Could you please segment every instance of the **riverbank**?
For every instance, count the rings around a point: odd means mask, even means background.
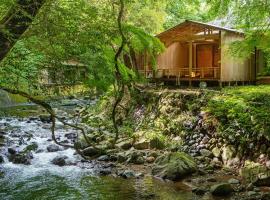
[[[83,179],[89,176],[99,176],[106,181],[100,184],[111,185],[109,182],[125,183],[129,185],[126,191],[138,183],[140,188],[145,182],[149,182],[156,190],[145,192],[139,188],[139,195],[134,197],[129,195],[122,199],[164,199],[164,194],[170,199],[203,199],[207,200],[218,199],[269,199],[269,160],[267,132],[268,102],[270,87],[247,87],[227,88],[221,91],[217,90],[147,89],[132,93],[127,92],[121,104],[117,119],[120,129],[120,138],[113,149],[112,144],[114,136],[113,127],[110,119],[111,105],[113,101],[110,94],[100,98],[98,102],[89,102],[83,105],[79,105],[80,101],[75,99],[58,103],[55,109],[60,117],[72,123],[83,125],[87,133],[87,138],[96,145],[97,149],[89,146],[77,130],[57,122],[56,131],[56,138],[63,144],[74,144],[81,149],[85,159],[78,155],[74,149],[55,145],[51,138],[51,119],[41,108],[37,111],[24,109],[19,112],[26,112],[31,116],[11,117],[3,117],[1,123],[2,163],[5,180],[14,169],[33,171],[40,173],[47,172],[64,180],[69,173],[74,170],[83,175]],[[0,195],[4,194],[5,190],[1,190]],[[253,123],[252,128],[248,123]],[[6,187],[6,192],[11,189]],[[164,190],[160,189],[161,184]],[[76,115],[71,115],[68,111]],[[89,107],[86,111],[85,107]]]
[[[118,122],[121,132],[121,139],[113,153],[109,151],[107,154],[118,162],[135,164],[148,165],[151,170],[157,163],[156,159],[162,155],[172,152],[184,152],[193,157],[196,162],[199,171],[206,175],[213,174],[234,175],[236,180],[232,180],[239,187],[233,189],[235,198],[250,199],[268,198],[264,192],[269,190],[269,145],[268,132],[269,126],[269,118],[270,86],[249,86],[245,87],[226,88],[222,90],[187,90],[175,89],[171,90],[161,89],[146,89],[134,94],[127,93],[121,104],[121,110],[118,110]],[[108,141],[112,140],[113,134],[103,134],[104,131],[113,132],[113,127],[109,120],[111,100],[110,95],[102,98],[100,102],[86,115],[84,121],[99,129],[101,131],[93,133],[90,137],[102,145],[109,146]],[[204,193],[212,192],[210,185],[203,187]],[[153,151],[158,155],[152,157]],[[229,179],[221,182],[228,183]]]

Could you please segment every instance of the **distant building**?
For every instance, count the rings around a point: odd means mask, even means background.
[[[81,84],[86,80],[87,80],[87,66],[78,62],[73,60],[69,60],[69,61],[61,63],[59,67],[47,67],[43,69],[40,73],[40,77],[39,78],[41,85],[46,86],[54,86],[69,85],[69,86]]]

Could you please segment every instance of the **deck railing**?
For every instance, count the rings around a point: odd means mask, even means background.
[[[202,68],[192,68],[192,70],[191,70],[188,68],[168,69],[158,69],[154,71],[152,70],[139,70],[139,73],[143,76],[147,78],[160,78],[175,79],[173,78],[182,79],[188,79],[199,80],[203,79],[212,80],[216,80],[220,79],[220,71],[221,73],[220,67],[206,67]]]

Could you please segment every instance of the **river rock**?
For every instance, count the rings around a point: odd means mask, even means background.
[[[230,160],[235,156],[236,152],[235,148],[232,146],[231,145],[223,147],[222,152],[222,159],[224,163],[227,163],[228,160]]]
[[[203,157],[212,157],[213,153],[212,155],[212,152],[206,149],[202,149],[201,148],[200,153]]]
[[[38,149],[38,145],[37,142],[33,142],[33,143],[27,146],[24,150],[26,152],[32,151],[36,151]]]
[[[56,152],[61,150],[60,146],[59,146],[55,144],[50,144],[52,145],[47,146],[47,151],[50,152]]]
[[[82,151],[83,155],[90,157],[97,156],[101,154],[101,151],[93,147],[89,147],[87,148]]]
[[[173,181],[181,179],[188,175],[192,174],[192,173],[196,172],[197,168],[196,162],[195,162],[193,158],[185,153],[181,152],[172,152],[157,158],[157,159],[154,166],[152,170],[152,174],[161,178],[166,179],[173,180]]]
[[[123,150],[127,150],[131,148],[132,147],[132,143],[129,141],[123,141],[115,145],[118,146],[116,147],[123,149]]]
[[[231,194],[233,191],[234,193],[234,190],[230,184],[226,183],[220,183],[222,184],[217,184],[212,186],[210,190],[210,193],[211,191],[212,195],[217,196],[227,196]]]
[[[4,158],[1,154],[0,157],[0,163],[4,163]]]
[[[55,165],[62,166],[66,165],[66,159],[69,157],[65,156],[58,156],[54,158],[51,162],[52,163]]]
[[[106,162],[110,160],[110,157],[107,155],[103,155],[97,158],[98,161],[105,161]]]
[[[72,140],[77,138],[77,137],[76,133],[69,133],[65,134],[65,137],[68,139]]]
[[[144,140],[140,140],[140,141],[135,143],[134,146],[135,149],[139,150],[143,150],[148,149],[150,144],[149,141]]]
[[[15,155],[11,155],[9,158],[10,161],[15,164],[19,164],[30,165],[31,163],[31,159],[33,159],[33,154],[30,152],[26,153],[20,153]]]
[[[240,181],[237,179],[232,178],[228,180],[228,183],[231,184],[240,184]]]
[[[152,156],[148,157],[146,159],[147,164],[148,163],[153,163],[154,162],[156,158]]]
[[[116,153],[116,158],[117,162],[121,163],[125,162],[128,158],[126,157],[124,153],[118,153],[117,155]],[[112,155],[110,159],[111,161],[112,159]]]
[[[257,163],[247,160],[244,165],[240,170],[240,174],[243,178],[245,181],[253,183],[257,181],[259,181],[260,177],[264,178],[263,177],[264,173],[266,175],[270,175],[270,170],[265,166],[259,163]]]
[[[21,133],[16,132],[12,131],[12,133],[8,136],[15,138],[20,138],[21,137]]]
[[[144,164],[145,160],[143,156],[138,156],[136,160],[135,158],[132,163],[137,164],[139,165]]]
[[[144,161],[143,155],[144,157],[144,153],[140,151],[132,150],[131,150],[127,152],[126,153],[125,157],[129,158],[127,159],[127,163],[139,164],[143,164],[145,160]]]
[[[100,175],[105,176],[111,174],[112,174],[112,169],[110,168],[102,168],[104,169],[100,169],[98,172]]]
[[[51,116],[52,115],[48,115],[45,114],[41,115],[40,114],[39,118],[41,122],[46,123],[50,123],[52,121]]]
[[[131,170],[125,170],[124,172],[120,173],[120,176],[127,179],[127,178],[131,178],[136,176],[135,172]]]
[[[214,156],[215,157],[219,158],[221,155],[221,149],[217,147],[216,147],[212,149],[212,152]]]
[[[15,148],[8,148],[8,153],[12,155],[15,155],[17,152]]]

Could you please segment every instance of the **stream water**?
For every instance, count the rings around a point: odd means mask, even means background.
[[[53,143],[51,139],[50,124],[42,122],[37,118],[26,116],[22,113],[27,113],[31,115],[40,113],[26,107],[21,110],[18,108],[13,108],[24,117],[9,117],[5,116],[0,118],[1,151],[0,155],[3,155],[5,162],[0,165],[0,171],[2,171],[2,175],[0,175],[0,200],[48,200],[73,199],[108,200],[137,200],[141,199],[166,200],[191,200],[202,199],[209,200],[213,197],[206,196],[203,198],[192,194],[190,187],[182,183],[174,183],[162,181],[149,176],[139,179],[126,179],[110,176],[98,176],[95,171],[96,166],[94,162],[90,163],[86,163],[80,162],[82,158],[75,154],[75,150],[66,148],[56,152],[48,152],[47,147]],[[16,151],[22,151],[28,144],[35,144],[39,147],[33,153],[33,158],[30,165],[14,164],[8,160],[8,148],[16,149]],[[66,135],[74,132],[75,130],[65,127],[58,123],[57,125],[56,134],[59,140],[67,140]],[[52,164],[51,160],[57,156],[66,156],[68,165],[62,167]],[[7,110],[12,111],[12,107]]]

